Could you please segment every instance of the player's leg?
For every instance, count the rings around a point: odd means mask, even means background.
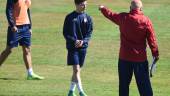
[[[81,70],[79,65],[73,65],[73,71],[71,83],[70,87],[70,91],[68,96],[76,96],[74,92],[75,90],[75,88],[78,83],[81,84],[80,71]],[[80,86],[80,85],[79,84],[79,86]],[[82,88],[81,87],[81,89],[82,89]]]
[[[12,31],[10,26],[9,28],[8,26],[7,37],[7,45],[4,51],[2,51],[2,53],[0,55],[0,67],[12,52],[12,50],[13,48],[18,46],[18,41],[16,41],[17,37],[16,33],[17,35],[17,33]],[[15,41],[17,42],[14,42]],[[11,42],[12,42],[12,43],[11,44]]]
[[[31,51],[30,47],[22,46],[23,53],[23,57],[26,68],[27,69],[31,69],[32,68],[32,64]],[[34,72],[32,72],[28,75],[30,75]]]
[[[81,74],[81,70],[80,65],[73,65],[73,69],[72,82],[70,87],[70,91],[71,90],[73,90],[68,93],[73,93],[73,95],[67,95],[70,96],[75,96],[74,91],[76,86],[76,84],[80,95],[81,96],[87,96],[84,91],[82,85],[81,78],[80,74],[81,76],[80,72]],[[74,85],[73,86],[73,84],[74,84]],[[73,89],[71,89],[71,88],[72,88]]]
[[[132,78],[133,72],[133,64],[132,66],[131,62],[126,61],[122,60],[119,59],[118,66],[119,80],[119,96],[129,96],[129,86]]]
[[[78,80],[77,79],[78,65],[79,67],[78,63],[79,65],[78,56],[78,52],[75,50],[68,50],[67,60],[67,64],[70,65],[74,66],[73,67],[73,71],[71,81],[70,87],[69,91],[68,96],[76,96],[76,94],[74,93],[76,86]]]
[[[86,55],[87,50],[85,49],[80,49],[79,52],[79,61],[80,69],[79,74],[78,74],[80,79],[77,79],[80,81],[77,82],[77,86],[79,91],[79,95],[82,96],[87,96],[84,91],[83,88],[81,80],[81,75],[80,77],[81,73],[81,68],[83,67]]]
[[[141,96],[153,96],[153,93],[150,81],[149,74],[148,65],[148,61],[144,61],[146,62],[142,62],[140,63],[134,64],[134,72],[138,88],[140,95]]]
[[[32,64],[31,51],[30,47],[22,46],[23,52],[23,57],[24,61],[28,74],[27,79],[30,80],[41,80],[45,78],[43,77],[42,77],[34,73],[32,68]]]
[[[73,65],[73,74],[72,78],[73,76],[72,80],[74,83],[75,81],[78,88],[79,92],[82,91],[83,91],[81,80],[80,75],[81,68],[80,70],[80,65]]]
[[[3,63],[11,53],[12,52],[12,48],[8,46],[7,46],[5,50],[0,54],[0,67]]]
[[[27,25],[23,25],[22,29],[23,33],[22,34],[23,38],[19,40],[19,44],[22,46],[23,54],[23,58],[28,74],[27,79],[30,80],[40,80],[45,78],[40,76],[39,76],[34,73],[32,68],[32,64],[31,49],[31,34],[29,28],[29,26]]]

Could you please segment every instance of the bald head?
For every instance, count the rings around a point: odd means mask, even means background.
[[[143,6],[141,0],[132,0],[131,3],[131,7],[130,5],[131,10],[136,9],[142,9]]]

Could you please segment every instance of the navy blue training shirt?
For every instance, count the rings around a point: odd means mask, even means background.
[[[85,13],[79,13],[75,11],[72,12],[66,16],[64,23],[63,30],[63,34],[66,40],[66,45],[67,49],[76,49],[75,46],[76,39],[77,40],[83,40],[83,47],[81,48],[87,48],[88,46],[88,41],[90,40],[93,29],[93,23],[91,17],[89,16]]]

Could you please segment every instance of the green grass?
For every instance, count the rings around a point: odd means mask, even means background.
[[[66,56],[65,41],[62,35],[62,29],[65,16],[69,13],[74,10],[74,5],[71,0],[32,0],[32,5],[31,9],[32,11],[33,29],[32,48],[32,52],[34,71],[43,76],[47,79],[40,81],[26,81],[26,72],[24,64],[22,59],[22,55],[21,48],[16,48],[10,56],[5,63],[0,69],[0,96],[66,96],[69,88],[71,74],[72,72],[71,67],[66,67]],[[87,12],[92,16],[94,23],[94,29],[92,39],[89,46],[86,60],[86,64],[82,71],[82,77],[83,85],[85,90],[89,96],[118,96],[118,82],[117,63],[119,47],[119,30],[117,26],[102,16],[98,10],[96,5],[102,4],[106,5],[115,11],[129,11],[129,0],[89,0]],[[159,46],[160,54],[160,60],[158,63],[158,67],[154,77],[151,79],[153,87],[154,96],[169,96],[170,92],[170,70],[169,72],[170,66],[169,64],[170,60],[170,47],[169,49],[170,44],[169,39],[170,41],[170,9],[170,0],[143,0],[144,4],[144,13],[151,18],[156,32]],[[6,45],[6,33],[7,23],[5,15],[5,10],[6,0],[0,0],[0,51],[3,51]],[[135,81],[133,77],[130,88],[130,96],[139,96]],[[151,54],[148,48],[149,61],[151,61]]]

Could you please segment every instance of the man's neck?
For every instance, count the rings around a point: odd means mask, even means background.
[[[84,11],[74,10],[78,13],[84,13]]]

